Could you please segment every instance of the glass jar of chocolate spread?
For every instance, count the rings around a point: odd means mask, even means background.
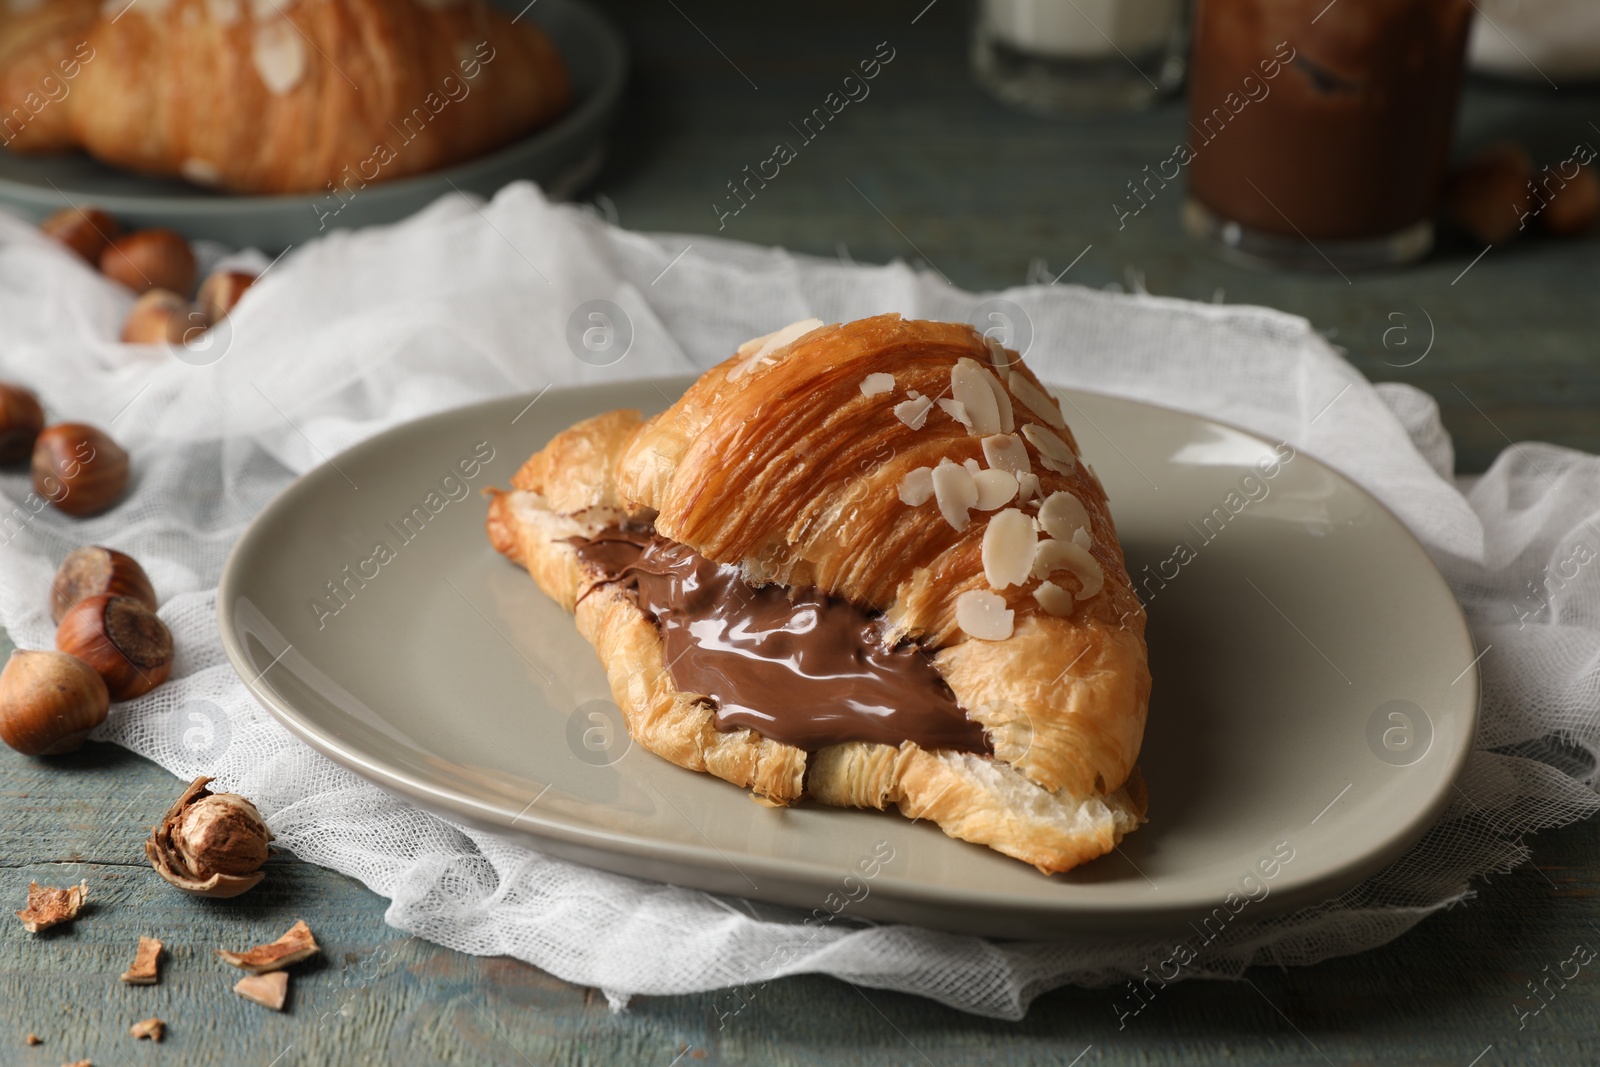
[[[1192,233],[1216,242],[1230,258],[1269,266],[1341,271],[1409,262],[1426,254],[1433,241],[1432,218],[1447,165],[1473,3],[1461,0],[1197,0],[1190,76],[1189,189],[1184,222]]]

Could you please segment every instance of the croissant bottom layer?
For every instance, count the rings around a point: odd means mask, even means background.
[[[998,759],[954,751],[929,751],[909,742],[895,746],[856,741],[808,752],[745,729],[718,730],[712,706],[698,694],[681,691],[672,679],[660,630],[639,606],[632,592],[615,583],[594,586],[595,572],[580,560],[571,539],[589,539],[622,516],[587,522],[552,511],[537,492],[517,491],[494,496],[487,527],[495,548],[526,568],[548,595],[575,613],[578,630],[596,648],[631,737],[645,749],[686,769],[708,773],[754,793],[764,803],[780,806],[795,803],[808,793],[818,803],[841,807],[896,808],[906,817],[931,821],[951,837],[988,847],[1049,873],[1062,872],[1109,852],[1144,820],[1146,793],[1136,769],[1125,784],[1104,797],[1043,788],[1013,766]]]

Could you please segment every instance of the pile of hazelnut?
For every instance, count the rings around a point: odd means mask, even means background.
[[[56,651],[16,650],[0,673],[0,740],[25,756],[44,756],[72,752],[107,718],[111,701],[126,701],[147,694],[170,677],[175,653],[171,633],[156,613],[157,601],[153,585],[141,565],[126,553],[100,546],[85,546],[70,553],[55,574],[50,595],[51,617],[57,622]],[[214,794],[206,788],[211,779],[203,777],[192,783],[153,831],[145,849],[152,866],[166,881],[189,893],[213,897],[235,897],[260,883],[272,835],[252,803],[235,794]]]
[[[184,344],[222,320],[256,279],[256,275],[238,271],[216,271],[204,281],[193,304],[188,299],[197,279],[198,265],[188,240],[172,230],[155,228],[124,233],[116,219],[96,207],[70,208],[58,212],[41,223],[42,231],[60,241],[108,277],[141,294],[124,322],[121,341],[134,344]]]
[[[170,677],[174,654],[171,633],[156,613],[157,603],[152,584],[142,567],[129,555],[104,547],[87,545],[70,553],[56,574],[51,591],[51,617],[58,625],[55,651],[16,650],[0,673],[0,740],[24,755],[53,755],[75,750],[92,730],[106,720],[110,701],[126,701],[147,693]]]

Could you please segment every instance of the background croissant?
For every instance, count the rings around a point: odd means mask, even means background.
[[[491,151],[560,116],[570,101],[567,68],[544,32],[479,0],[130,0],[42,0],[30,7],[13,2],[0,18],[0,143],[19,153],[81,149],[116,166],[244,193],[354,191],[365,184],[425,172]]]

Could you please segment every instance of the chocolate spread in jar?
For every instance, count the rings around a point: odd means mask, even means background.
[[[1258,231],[1313,240],[1377,238],[1397,233],[1433,214],[1447,163],[1473,4],[1469,0],[1198,0],[1190,76],[1191,195],[1219,216]]]
[[[609,582],[624,583],[636,592],[639,606],[661,629],[669,672],[680,691],[705,694],[715,702],[718,729],[750,728],[764,736],[808,751],[853,740],[896,745],[909,740],[926,749],[992,752],[980,724],[969,720],[926,655],[912,642],[884,645],[882,616],[815,590],[791,590],[779,585],[754,586],[744,581],[737,567],[714,563],[686,546],[646,531],[610,529],[589,540],[573,539],[580,560],[598,565]]]

